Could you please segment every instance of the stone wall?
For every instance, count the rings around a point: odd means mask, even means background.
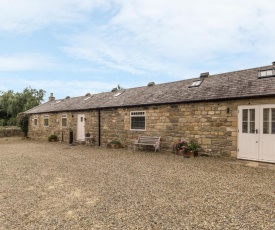
[[[11,126],[13,127],[6,126],[8,127],[0,127],[0,137],[10,137],[23,136],[23,134],[20,128],[18,127]]]
[[[189,141],[194,140],[200,144],[202,151],[208,154],[237,157],[238,115],[238,105],[275,104],[275,99],[252,99],[250,100],[236,100],[228,101],[206,102],[191,103],[167,105],[138,107],[100,110],[101,126],[101,144],[104,145],[113,140],[118,140],[127,146],[132,146],[134,141],[139,135],[156,136],[161,136],[161,147],[167,149],[171,149],[173,144],[183,138]],[[54,133],[58,135],[60,140],[63,132],[63,140],[68,141],[69,128],[73,130],[75,140],[77,133],[77,114],[85,114],[85,132],[90,132],[98,142],[98,111],[87,111],[85,112],[49,113],[49,127],[43,127],[43,115],[37,115],[39,118],[38,126],[33,126],[33,114],[30,120],[30,125],[29,136],[46,140],[49,135]],[[130,130],[130,111],[146,111],[146,131],[136,131]],[[67,114],[67,128],[61,128],[61,114]]]

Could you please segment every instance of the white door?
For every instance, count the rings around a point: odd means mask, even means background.
[[[263,105],[265,106],[261,106],[260,114],[261,128],[262,131],[260,137],[260,143],[259,160],[264,161],[271,162],[275,162],[275,105]]]
[[[238,125],[238,158],[243,159],[262,161],[271,162],[275,162],[275,105],[259,105],[255,106],[239,106]]]
[[[77,127],[77,140],[80,141],[84,141],[85,139],[85,115],[83,114],[78,114]]]
[[[258,160],[259,156],[258,157],[259,151],[259,106],[241,106],[243,107],[239,107],[238,122],[239,131],[238,136],[238,158],[245,159]]]

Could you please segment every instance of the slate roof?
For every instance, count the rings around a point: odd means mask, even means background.
[[[204,78],[202,83],[199,87],[189,88],[191,83],[196,80],[200,80],[200,77],[196,78],[161,84],[157,84],[153,86],[148,86],[126,89],[121,95],[114,97],[117,92],[108,92],[91,95],[91,99],[83,100],[89,96],[83,96],[66,99],[51,101],[47,102],[25,112],[30,114],[50,112],[71,111],[90,109],[122,107],[139,106],[163,104],[189,102],[237,99],[244,98],[250,98],[275,96],[275,76],[273,77],[258,79],[258,70],[275,69],[275,65],[271,65],[262,67],[214,75]]]

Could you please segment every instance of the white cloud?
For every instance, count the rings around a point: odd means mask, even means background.
[[[273,51],[275,47],[275,32],[273,28],[275,11],[275,5],[272,0],[265,0],[260,2],[256,0],[245,0],[241,1],[233,0],[223,1],[215,0],[209,1],[197,0],[191,1],[175,0],[169,1],[149,0],[134,0],[130,1],[120,0],[113,1],[120,6],[120,10],[106,24],[88,31],[72,36],[70,43],[64,50],[79,59],[84,59],[94,63],[136,74],[165,73],[163,74],[182,76],[191,65],[197,65],[203,69],[211,65],[221,65],[221,60],[227,62],[222,65],[234,69],[240,65],[244,68],[262,64],[268,59],[268,65],[274,57]],[[257,63],[250,63],[257,59]]]
[[[102,7],[104,8],[109,6],[108,1],[104,0],[49,0],[45,1],[37,0],[0,0],[0,30],[6,31],[17,32],[23,32],[35,30],[45,26],[52,25],[63,25],[80,22],[84,22],[89,13],[94,9],[98,7]]]
[[[46,69],[50,69],[56,67],[52,59],[44,55],[33,53],[21,53],[23,54],[18,54],[6,56],[0,56],[0,71],[22,71],[35,70]]]
[[[44,1],[38,0],[0,0],[0,32],[19,32],[19,40],[22,32],[31,32],[47,27],[56,29],[46,31],[55,35],[60,40],[54,45],[59,44],[63,51],[75,60],[75,64],[65,56],[64,63],[53,64],[52,58],[39,54],[19,54],[6,56],[0,55],[0,71],[6,71],[43,70],[47,69],[64,70],[76,73],[80,69],[96,73],[96,70],[106,71],[110,77],[114,68],[116,74],[121,71],[135,75],[134,81],[138,82],[138,75],[148,78],[158,79],[160,75],[166,76],[165,82],[176,78],[195,77],[201,72],[210,71],[220,72],[258,66],[268,64],[274,61],[275,39],[274,21],[275,5],[273,0],[227,0],[223,1],[217,0],[206,1],[202,0],[172,0],[168,1],[152,0],[51,0]],[[108,84],[103,83],[99,80],[85,83],[74,88],[77,82],[73,81],[66,82],[58,81],[54,87],[49,81],[40,87],[56,92],[58,86],[63,93],[70,92],[77,96],[90,91],[109,90],[114,87],[112,83]],[[56,52],[58,59],[61,60],[60,53]],[[39,86],[39,82],[31,82]],[[101,81],[109,81],[105,79]]]

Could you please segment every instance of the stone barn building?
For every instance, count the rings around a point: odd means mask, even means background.
[[[104,145],[113,140],[118,140],[128,146],[132,146],[134,141],[139,135],[148,136],[161,136],[161,148],[171,149],[171,146],[182,138],[189,140],[194,140],[201,146],[202,152],[209,154],[236,157],[242,159],[270,162],[275,163],[275,61],[272,65],[256,68],[214,75],[203,73],[197,78],[162,84],[149,83],[147,86],[120,90],[115,89],[110,92],[95,94],[87,94],[83,96],[56,100],[52,95],[47,102],[26,112],[30,115],[29,124],[29,136],[34,139],[47,139],[50,134],[57,134],[60,140],[68,141],[69,131],[73,131],[75,141],[83,141],[87,132],[91,133],[95,139],[98,145]]]

